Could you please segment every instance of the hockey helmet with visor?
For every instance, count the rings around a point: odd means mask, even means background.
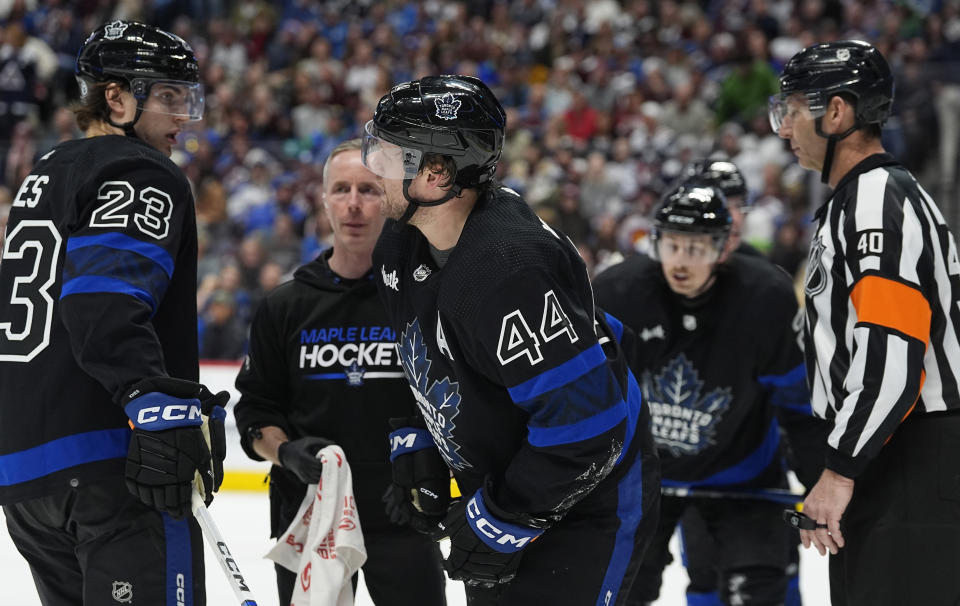
[[[82,98],[86,98],[97,83],[116,81],[125,83],[136,100],[138,113],[130,123],[116,126],[123,128],[129,136],[142,111],[147,111],[180,117],[188,121],[202,120],[205,102],[204,88],[200,80],[198,63],[191,47],[181,38],[156,27],[132,21],[115,20],[101,26],[92,32],[79,51],[75,71]]]
[[[407,220],[417,206],[434,206],[444,203],[465,189],[474,188],[489,182],[494,175],[502,150],[506,121],[506,115],[500,103],[486,85],[475,77],[459,75],[444,75],[427,77],[398,85],[380,99],[373,118],[365,127],[362,157],[364,166],[385,179],[404,179],[404,194],[410,206],[401,222]],[[432,153],[450,158],[452,188],[441,200],[429,202],[415,199],[409,195],[409,184],[423,168],[424,160]]]
[[[664,196],[654,212],[654,225],[650,235],[651,243],[651,256],[658,261],[665,261],[683,255],[688,262],[695,264],[713,264],[719,260],[731,231],[732,219],[727,207],[726,199],[721,189],[706,180],[695,178],[686,181]],[[709,238],[688,237],[707,235]]]
[[[890,113],[894,96],[894,81],[889,65],[877,49],[869,43],[856,40],[843,40],[813,45],[797,53],[786,64],[780,77],[780,93],[769,97],[769,120],[774,133],[779,133],[784,125],[790,126],[799,112],[807,111],[815,122],[816,134],[828,139],[822,178],[825,184],[828,180],[835,144],[857,130],[871,124],[883,125]],[[822,130],[822,118],[832,97],[843,94],[853,99],[855,107],[855,122],[846,132],[827,135]]]

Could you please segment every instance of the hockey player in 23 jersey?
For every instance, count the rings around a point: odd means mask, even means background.
[[[114,21],[95,30],[80,49],[75,68],[83,97],[74,112],[87,138],[63,143],[43,155],[19,189],[10,216],[0,272],[0,496],[11,537],[29,563],[43,605],[126,603],[205,604],[203,554],[199,526],[189,512],[194,481],[209,500],[222,477],[222,421],[212,423],[213,449],[200,427],[205,413],[220,419],[227,392],[214,395],[199,383],[196,293],[197,238],[192,190],[180,169],[167,157],[184,122],[202,118],[203,92],[193,52],[184,40],[156,28],[134,22]]]
[[[770,99],[771,126],[790,146],[802,167],[818,171],[833,192],[817,212],[805,283],[805,351],[814,412],[831,423],[825,470],[804,501],[804,512],[822,527],[800,531],[804,545],[830,552],[831,600],[834,606],[957,603],[960,598],[960,418],[960,270],[956,240],[932,198],[920,186],[914,177],[882,147],[881,128],[893,105],[894,81],[888,64],[876,47],[861,41],[842,40],[810,46],[789,59],[780,78],[780,93]]]
[[[371,255],[384,221],[379,209],[383,192],[378,178],[361,164],[361,140],[349,140],[333,150],[324,166],[323,205],[333,229],[333,247],[297,270],[293,280],[277,287],[260,303],[251,326],[250,352],[235,382],[242,396],[234,409],[243,449],[252,459],[272,461],[270,475],[271,537],[280,537],[294,519],[308,486],[321,480],[322,466],[314,454],[327,443],[340,444],[351,467],[356,501],[368,557],[362,568],[368,591],[376,604],[390,606],[443,606],[445,599],[439,548],[426,536],[391,522],[384,513],[380,495],[392,483],[389,445],[390,419],[416,416],[416,405],[398,360],[394,333],[377,293]],[[290,604],[297,575],[276,564],[280,604]],[[449,472],[440,464],[439,486],[449,491]]]
[[[802,356],[793,326],[798,308],[789,277],[766,260],[729,253],[730,218],[722,192],[709,182],[691,179],[664,196],[655,213],[652,240],[654,259],[637,255],[609,269],[593,280],[598,303],[637,333],[636,347],[628,354],[653,418],[653,432],[660,454],[664,486],[721,488],[732,491],[785,486],[779,426],[783,425],[795,449],[808,454],[798,472],[803,481],[812,482],[822,468],[822,460],[808,444],[816,445],[825,433],[810,413]],[[790,534],[780,519],[781,505],[757,500],[663,497],[659,526],[631,592],[630,604],[646,604],[657,600],[663,570],[670,559],[668,544],[677,523],[687,508],[696,508],[715,547],[719,582],[713,587],[693,588],[698,595],[716,588],[723,604],[778,605],[785,601]],[[690,604],[707,603],[710,596],[690,595]]]
[[[445,566],[452,578],[466,581],[469,604],[525,605],[544,603],[563,605],[622,604],[653,525],[658,501],[658,473],[646,409],[616,341],[621,331],[596,312],[584,262],[568,239],[544,225],[517,194],[490,183],[503,145],[505,113],[484,83],[469,76],[437,76],[398,85],[382,98],[366,131],[364,163],[384,178],[386,225],[373,255],[379,289],[396,332],[402,363],[435,446],[453,472],[464,495],[437,527],[436,536],[452,540]]]

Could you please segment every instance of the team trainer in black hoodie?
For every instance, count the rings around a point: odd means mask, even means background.
[[[319,480],[321,467],[314,455],[324,444],[336,443],[343,449],[352,470],[355,496],[368,557],[363,569],[368,590],[376,605],[444,605],[444,582],[437,545],[427,536],[390,523],[379,498],[391,482],[388,418],[414,416],[416,406],[398,360],[394,335],[377,295],[370,256],[384,221],[380,214],[381,189],[374,175],[361,165],[360,140],[352,140],[333,149],[324,168],[324,205],[334,232],[334,247],[295,271],[294,279],[277,287],[259,305],[251,327],[249,354],[235,382],[242,398],[234,408],[243,449],[252,459],[273,461],[270,475],[271,537],[279,537],[292,522],[309,484]],[[279,604],[289,604],[297,575],[277,565]]]

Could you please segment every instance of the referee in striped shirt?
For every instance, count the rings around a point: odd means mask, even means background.
[[[875,605],[960,605],[960,281],[956,241],[935,203],[910,173],[881,147],[880,130],[893,101],[893,80],[888,64],[874,46],[859,41],[839,41],[807,47],[787,62],[780,80],[780,94],[770,98],[770,116],[773,129],[787,141],[803,167],[817,171],[834,192],[815,214],[818,223],[811,246],[805,286],[806,306],[805,353],[814,412],[832,422],[825,472],[804,500],[804,512],[818,523],[816,530],[800,530],[804,544],[829,553],[832,606]]]

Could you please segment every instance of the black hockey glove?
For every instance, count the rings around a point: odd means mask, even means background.
[[[219,431],[214,423],[204,432],[204,409],[210,410],[212,416],[220,416],[213,411],[230,397],[225,391],[215,395],[202,385],[190,381],[165,377],[153,377],[137,382],[122,398],[122,403],[133,428],[133,435],[128,450],[125,475],[128,489],[147,505],[177,518],[187,515],[191,510],[193,483],[197,479],[197,488],[208,504],[212,500],[214,489],[222,479],[222,459],[225,449],[225,440],[222,434],[222,417]],[[218,441],[217,453],[218,463],[211,456],[212,440]],[[218,479],[216,470],[217,466],[220,470]]]
[[[392,483],[383,496],[386,512],[392,523],[400,525],[407,525],[421,533],[430,534],[446,514],[450,503],[450,472],[420,417],[390,419],[391,426],[394,430],[389,436],[391,447]]]
[[[318,483],[322,476],[322,462],[316,455],[322,448],[334,444],[329,440],[319,437],[305,437],[283,443],[278,447],[278,458],[282,467],[292,472],[303,482],[309,485]]]
[[[229,392],[223,391],[213,394],[205,386],[201,386],[200,398],[203,423],[201,427],[211,454],[213,477],[213,493],[218,492],[224,478],[223,464],[226,454],[225,419],[226,415],[224,406],[228,403],[230,397]],[[213,495],[203,495],[208,506]]]
[[[524,548],[539,537],[549,525],[546,521],[503,511],[490,499],[488,487],[483,487],[467,500],[462,500],[452,508],[433,536],[438,540],[449,537],[451,542],[450,552],[443,565],[451,579],[464,581],[465,585],[491,588],[499,584],[510,582],[516,575]]]

